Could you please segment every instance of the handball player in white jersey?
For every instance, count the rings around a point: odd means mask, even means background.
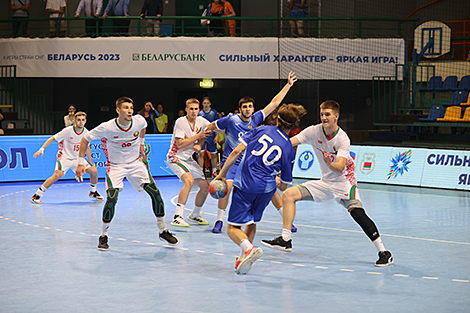
[[[75,172],[77,168],[77,162],[79,155],[79,149],[82,137],[89,131],[85,127],[87,114],[83,112],[77,112],[75,115],[75,125],[66,127],[55,135],[49,138],[33,156],[35,158],[44,155],[44,150],[55,140],[59,142],[56,164],[54,174],[46,180],[31,198],[32,203],[40,204],[43,202],[40,199],[44,192],[63,176],[70,169]],[[86,146],[86,152],[88,159],[84,164],[86,173],[90,174],[90,190],[89,197],[98,200],[103,200],[104,198],[97,192],[96,187],[98,179],[98,172],[92,161],[90,146]]]
[[[123,179],[126,178],[135,189],[140,192],[143,190],[149,194],[152,202],[153,211],[157,219],[157,225],[160,231],[159,238],[173,245],[178,244],[178,240],[168,231],[165,220],[163,200],[147,167],[142,159],[146,159],[144,148],[144,138],[147,125],[144,117],[140,115],[133,116],[134,109],[133,100],[127,97],[121,97],[116,102],[116,109],[118,117],[101,124],[87,133],[82,140],[77,169],[77,177],[81,176],[85,170],[83,157],[85,153],[84,147],[92,140],[101,139],[103,151],[107,159],[106,185],[107,189],[107,200],[103,209],[102,224],[102,230],[99,239],[98,250],[108,250],[108,230],[114,214],[119,192],[123,189]]]
[[[200,103],[196,98],[191,98],[186,101],[186,116],[181,117],[176,120],[169,150],[167,156],[167,162],[170,169],[183,181],[184,185],[180,191],[174,217],[171,223],[172,226],[181,227],[189,227],[188,223],[184,221],[184,210],[189,194],[194,183],[200,188],[196,195],[194,207],[192,213],[187,216],[187,220],[192,223],[199,225],[209,225],[208,221],[202,218],[201,209],[207,197],[209,190],[209,184],[205,178],[202,169],[199,164],[197,155],[200,151],[203,143],[210,136],[211,131],[206,130],[209,123],[205,118],[198,116]]]
[[[283,205],[283,226],[282,235],[272,240],[262,240],[261,243],[266,246],[283,251],[292,251],[292,243],[290,226],[295,218],[295,203],[303,200],[307,201],[322,202],[333,199],[347,209],[351,216],[359,225],[374,244],[378,251],[379,258],[376,262],[375,266],[387,266],[393,263],[393,256],[385,248],[375,223],[368,217],[363,208],[356,182],[354,161],[350,155],[350,141],[347,135],[338,125],[340,107],[337,102],[329,100],[324,102],[320,105],[320,116],[321,124],[310,126],[291,139],[292,145],[307,144],[312,146],[322,172],[322,179],[309,181],[287,189],[282,195]]]

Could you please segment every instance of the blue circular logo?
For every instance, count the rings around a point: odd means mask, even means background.
[[[302,152],[298,158],[298,162],[297,163],[300,170],[305,171],[309,170],[311,167],[314,161],[314,156],[312,152],[308,150],[303,152]]]

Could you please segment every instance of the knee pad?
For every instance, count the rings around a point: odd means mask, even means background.
[[[165,215],[164,208],[164,203],[161,197],[159,190],[154,183],[147,184],[149,183],[145,184],[143,189],[149,194],[152,201],[152,203],[153,211],[156,217],[162,217]]]
[[[352,217],[356,222],[362,228],[365,233],[370,239],[372,241],[376,240],[379,236],[379,233],[377,228],[373,221],[367,216],[363,208],[355,208],[350,211],[350,213]]]
[[[107,190],[107,200],[103,209],[103,217],[102,219],[104,223],[110,223],[113,218],[118,197],[119,190],[117,189],[112,188]]]

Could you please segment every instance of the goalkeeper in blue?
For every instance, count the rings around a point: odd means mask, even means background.
[[[240,254],[235,263],[235,273],[240,274],[245,274],[251,269],[252,265],[263,253],[262,249],[252,245],[256,231],[256,223],[261,221],[264,210],[271,200],[277,188],[282,191],[286,189],[288,184],[292,184],[292,169],[295,157],[295,152],[288,136],[290,130],[302,116],[307,113],[303,106],[290,104],[280,107],[276,121],[276,126],[262,126],[249,131],[239,139],[240,143],[228,157],[220,173],[215,179],[226,181],[226,176],[229,170],[241,154],[246,150],[236,172],[233,184],[233,195],[228,217],[227,235],[241,248]],[[245,226],[244,232],[240,227]]]

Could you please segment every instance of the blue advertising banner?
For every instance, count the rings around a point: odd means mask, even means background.
[[[55,141],[46,148],[43,156],[34,159],[33,154],[40,149],[42,145],[50,136],[2,136],[0,139],[0,182],[33,181],[37,181],[44,180],[51,176],[54,172],[59,142]],[[166,155],[170,145],[171,135],[146,135],[146,141],[150,171],[153,176],[174,176],[173,172],[169,169],[166,163]],[[101,147],[101,141],[95,140],[90,143],[93,161],[97,167],[100,178],[104,178],[106,174],[106,159]],[[74,179],[75,175],[72,171],[68,171],[62,179]]]

